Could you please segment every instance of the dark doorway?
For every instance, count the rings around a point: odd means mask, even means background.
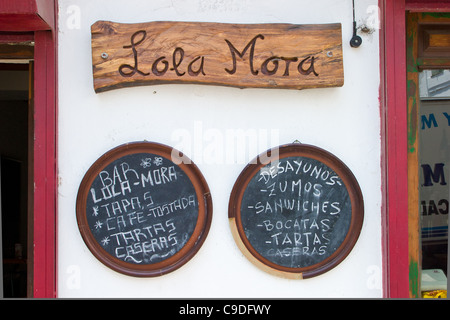
[[[7,63],[0,63],[0,159],[1,221],[1,229],[2,281],[3,298],[16,298],[27,297],[28,269],[27,263],[29,255],[28,211],[29,201],[29,185],[28,181],[29,165],[29,154],[30,112],[31,105],[29,85],[30,81],[30,62],[26,60],[19,60]]]

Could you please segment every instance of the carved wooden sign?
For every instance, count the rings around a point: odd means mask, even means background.
[[[105,21],[99,21],[91,26],[94,88],[96,92],[100,92],[123,87],[150,84],[175,83],[189,83],[219,85],[243,88],[274,88],[297,89],[342,86],[344,81],[341,24],[304,25],[284,24],[236,24],[185,22],[155,22],[132,24],[124,24]]]

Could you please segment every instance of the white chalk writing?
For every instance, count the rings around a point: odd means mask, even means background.
[[[271,163],[263,168],[253,177],[246,190],[241,210],[245,216],[242,220],[250,242],[256,247],[263,256],[291,267],[302,265],[302,257],[326,256],[330,250],[336,250],[330,246],[333,236],[333,228],[342,215],[344,208],[349,200],[348,193],[342,180],[332,169],[317,160],[301,157],[288,157]]]
[[[110,164],[99,173],[90,187],[87,205],[87,216],[92,232],[98,236],[97,240],[103,248],[115,257],[124,261],[137,264],[158,262],[171,256],[182,248],[192,233],[194,227],[186,227],[184,222],[178,220],[193,217],[196,222],[198,204],[194,189],[190,181],[175,164],[164,158],[151,154],[146,154],[140,158],[129,160],[125,157]],[[176,187],[181,184],[188,187]]]

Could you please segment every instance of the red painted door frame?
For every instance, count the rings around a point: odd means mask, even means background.
[[[0,39],[5,39],[11,42],[19,42],[32,35],[35,43],[34,54],[34,144],[33,150],[34,168],[34,192],[33,201],[34,217],[33,292],[33,297],[38,298],[56,298],[56,207],[57,193],[56,170],[57,166],[56,149],[56,121],[57,111],[56,96],[57,92],[56,69],[56,31],[55,14],[57,4],[55,0],[0,0]]]
[[[384,136],[384,175],[383,179],[385,193],[384,200],[385,216],[383,220],[384,286],[384,297],[405,298],[409,296],[408,247],[408,227],[407,150],[406,137],[407,133],[406,84],[405,0],[379,0],[381,14],[380,47],[381,84],[380,89],[381,111]]]
[[[450,3],[446,1],[414,0],[379,0],[379,4],[381,16],[380,45],[380,56],[381,78],[380,94],[381,110],[384,138],[383,176],[384,186],[384,207],[385,215],[383,220],[384,284],[384,296],[392,298],[410,298],[409,282],[408,227],[408,198],[407,145],[407,103],[406,80],[407,69],[406,58],[406,12],[450,12]]]
[[[54,33],[47,31],[36,31],[35,35],[34,106],[35,113],[34,118],[34,132],[35,136],[34,147],[34,180],[35,186],[34,201],[34,297],[56,297],[56,219],[57,183],[56,124],[57,109],[56,104],[56,56]]]

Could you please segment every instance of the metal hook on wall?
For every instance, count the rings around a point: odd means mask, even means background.
[[[358,48],[362,43],[362,39],[361,37],[357,35],[356,30],[357,30],[356,26],[355,11],[355,7],[354,0],[352,0],[353,8],[353,36],[350,41],[350,46],[354,48]]]

